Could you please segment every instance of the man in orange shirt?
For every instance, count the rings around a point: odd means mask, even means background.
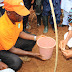
[[[0,68],[1,70],[8,67],[14,69],[16,71],[21,67],[22,63],[22,60],[17,56],[20,55],[22,56],[27,55],[31,56],[40,57],[41,59],[40,55],[41,54],[29,52],[27,51],[32,51],[33,46],[35,45],[36,41],[39,37],[42,37],[40,36],[36,36],[28,34],[22,31],[23,30],[22,19],[23,21],[23,16],[25,16],[31,13],[25,8],[25,7],[22,0],[4,0],[4,7],[6,11],[4,14],[0,19],[0,60],[1,58],[2,62],[0,62],[0,64],[1,67]]]

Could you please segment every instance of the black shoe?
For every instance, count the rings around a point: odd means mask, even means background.
[[[48,31],[48,27],[47,25],[44,29],[43,33],[47,33]]]

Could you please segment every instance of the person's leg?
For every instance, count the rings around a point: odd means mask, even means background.
[[[33,6],[33,10],[37,9],[36,8],[36,0],[34,0]]]
[[[23,31],[27,33],[32,33],[27,31],[26,30],[26,24],[28,23],[28,19],[29,15],[25,16],[23,18]],[[23,0],[24,2],[25,7],[29,10],[31,7],[31,1],[33,0]]]
[[[54,31],[55,31],[53,19],[52,14],[50,12],[50,17],[49,21],[53,30]]]
[[[40,26],[41,24],[41,14],[39,15],[37,15],[37,26]]]
[[[43,33],[47,33],[48,31],[48,16],[43,16],[43,19],[44,29]]]
[[[25,7],[29,10],[31,7],[31,1],[33,0],[23,0],[24,2]]]
[[[23,31],[27,33],[32,33],[27,31],[26,30],[26,24],[28,23],[28,19],[29,15],[28,16],[24,16],[23,19]]]
[[[25,31],[27,22],[28,22],[28,16],[24,16],[23,19],[23,31]]]
[[[37,21],[37,25],[40,26],[41,24],[41,0],[36,0],[36,9]]]
[[[9,68],[11,68],[16,71],[19,70],[22,65],[22,60],[16,55],[8,51],[0,51],[0,58],[2,61],[3,62],[8,65]]]
[[[21,48],[23,50],[28,51],[32,51],[32,49],[34,46],[36,42],[32,40],[27,40],[20,38],[19,37],[15,45],[16,48]]]

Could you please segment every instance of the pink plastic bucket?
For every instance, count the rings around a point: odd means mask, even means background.
[[[37,40],[37,44],[39,47],[39,51],[42,56],[42,59],[45,60],[50,59],[52,55],[54,46],[56,45],[56,42],[53,38],[49,37],[42,37]]]

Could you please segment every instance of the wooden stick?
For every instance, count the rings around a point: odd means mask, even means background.
[[[57,27],[55,15],[53,6],[52,1],[53,0],[49,0],[50,6],[51,6],[51,10],[53,18],[55,30],[56,40],[56,56],[55,65],[54,72],[56,72],[57,65],[58,55],[58,38]]]

